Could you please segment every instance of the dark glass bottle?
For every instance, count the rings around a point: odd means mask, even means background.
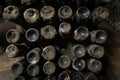
[[[56,28],[51,25],[46,25],[46,26],[41,28],[41,35],[44,39],[49,40],[54,39],[57,33],[56,29],[54,29]]]
[[[71,24],[66,22],[62,22],[61,24],[60,22],[59,29],[59,33],[61,37],[66,39],[70,36],[71,30],[72,29]]]
[[[36,42],[39,38],[39,31],[37,29],[33,28],[30,28],[26,31],[25,36],[28,42]]]
[[[24,74],[25,72],[26,66],[28,65],[26,61],[24,60],[20,60],[22,61],[19,61],[14,64],[13,64],[11,69],[13,73],[17,75]],[[18,76],[18,78],[19,78],[19,77]],[[20,78],[21,78],[21,77],[20,76]]]
[[[89,72],[85,74],[84,79],[85,80],[99,80],[97,78],[93,73]]]
[[[92,16],[93,22],[97,23],[108,20],[109,16],[109,10],[106,8],[100,6],[96,8],[95,9],[92,14]]]
[[[92,44],[87,47],[87,51],[90,56],[98,59],[103,57],[105,52],[104,47],[100,45],[94,44]]]
[[[24,5],[30,5],[34,3],[35,2],[37,1],[35,0],[20,0],[21,4]]]
[[[45,6],[41,9],[40,14],[40,15],[43,20],[43,21],[47,21],[48,23],[48,20],[50,24],[51,23],[53,18],[54,18],[55,14],[55,10],[54,7],[50,6]]]
[[[25,21],[29,23],[36,23],[38,21],[40,17],[39,18],[39,14],[38,10],[37,10],[34,8],[28,8],[28,10],[27,8],[23,14]]]
[[[64,71],[60,73],[58,77],[58,80],[71,80],[71,77],[67,71]]]
[[[6,33],[6,39],[8,43],[23,43],[25,38],[24,35],[24,31],[22,27],[18,25],[15,25],[19,27],[15,29],[9,29]]]
[[[12,20],[16,19],[19,15],[20,13],[18,7],[11,5],[7,6],[5,9],[4,7],[3,18],[8,20]]]
[[[102,69],[102,65],[101,61],[91,58],[92,59],[87,60],[87,64],[88,70],[89,70],[95,73],[99,73]]]
[[[55,58],[56,54],[56,50],[54,46],[50,45],[46,46],[44,49],[43,47],[42,56],[45,60],[53,60]]]
[[[68,68],[70,66],[71,62],[70,58],[66,55],[62,55],[58,60],[58,64],[59,66],[60,67],[64,69]]]
[[[31,50],[27,53],[27,57],[26,57],[28,62],[32,64],[34,64],[38,63],[40,59],[40,55],[41,49],[39,48],[35,48]]]
[[[45,64],[43,65],[43,69],[44,73],[48,75],[52,75],[54,72],[55,74],[56,66],[53,62],[49,61],[45,62]]]
[[[72,75],[72,80],[83,80],[84,76],[82,72],[76,71],[78,72],[74,72]]]
[[[55,76],[51,75],[53,76],[48,76],[43,80],[57,80]]]
[[[83,20],[86,20],[90,18],[91,14],[90,10],[86,7],[78,7],[78,8],[75,15],[76,20],[79,22]]]
[[[105,42],[107,39],[107,33],[103,30],[95,30],[90,32],[91,40],[93,42],[101,44]]]
[[[19,45],[11,44],[7,46],[6,51],[5,51],[8,57],[12,57],[25,56],[28,50],[28,48],[24,45]],[[23,51],[24,49],[24,53]]]
[[[30,76],[37,76],[39,74],[40,70],[39,66],[35,64],[30,64],[27,68],[27,74]]]
[[[73,14],[72,8],[68,6],[64,5],[66,6],[61,6],[58,10],[58,16],[60,19],[61,20],[67,20],[71,18]]]
[[[84,40],[89,36],[89,32],[88,28],[84,26],[82,26],[78,27],[76,30],[75,28],[74,35],[74,39],[78,41],[80,41]]]
[[[73,46],[72,49],[72,54],[76,57],[84,57],[86,53],[86,49],[85,46],[84,46],[80,44],[77,44]]]
[[[72,59],[72,68],[77,71],[81,71],[86,67],[86,63],[84,59],[80,59],[75,57]]]

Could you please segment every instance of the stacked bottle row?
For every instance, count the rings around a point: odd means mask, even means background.
[[[107,33],[103,30],[97,30],[89,31],[87,27],[83,26],[80,26],[73,31],[72,33],[73,33],[71,37],[71,33],[72,27],[69,23],[63,22],[59,25],[59,30],[56,30],[55,27],[54,27],[51,25],[47,25],[44,27],[43,27],[39,30],[38,30],[35,28],[30,28],[26,31],[24,31],[21,27],[17,26],[20,28],[16,29],[9,29],[6,34],[6,39],[8,43],[23,43],[25,40],[32,43],[42,40],[41,41],[44,39],[45,40],[51,40],[56,38],[58,32],[60,37],[61,36],[60,38],[63,39],[68,39],[66,38],[70,37],[75,40],[78,41],[83,41],[90,37],[90,42],[95,43],[101,44],[105,42],[107,38]]]
[[[43,21],[46,21],[50,23],[51,22],[54,20],[55,20],[55,16],[57,15],[60,20],[60,21],[64,21],[72,19],[75,17],[76,21],[86,20],[91,18],[92,17],[93,22],[99,22],[107,20],[109,16],[109,12],[108,9],[100,6],[95,9],[92,13],[91,15],[91,11],[88,8],[83,6],[84,7],[78,7],[76,11],[73,10],[69,5],[65,5],[58,8],[60,9],[56,10],[55,9],[55,8],[49,5],[47,6],[48,5],[44,6],[43,6],[40,11],[40,13],[37,9],[33,8],[29,8],[27,9],[23,12],[23,16],[26,22],[29,23],[35,23],[41,19],[41,17]],[[14,20],[14,19],[18,18],[18,16],[22,14],[17,6],[11,5],[8,6],[4,8],[3,17],[6,19],[10,20]],[[56,12],[57,10],[57,14]]]

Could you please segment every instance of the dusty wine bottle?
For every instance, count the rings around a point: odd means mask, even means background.
[[[24,31],[21,26],[17,25],[15,25],[19,27],[15,29],[9,29],[6,33],[6,39],[8,43],[22,43],[24,38]]]
[[[48,61],[44,63],[46,64],[43,65],[43,69],[44,73],[48,75],[52,75],[54,72],[55,74],[56,66],[53,62]]]
[[[93,73],[89,72],[85,74],[84,79],[85,80],[98,80],[98,79]]]
[[[73,14],[72,8],[66,5],[65,6],[61,6],[58,10],[58,17],[62,20],[66,20],[70,19]]]
[[[71,80],[71,77],[67,71],[64,71],[60,73],[58,77],[58,80]]]
[[[24,72],[25,68],[26,64],[27,65],[25,60],[20,60],[22,61],[19,61],[14,64],[13,64],[11,69],[13,73],[19,75],[24,73],[25,71]]]
[[[26,80],[24,76],[18,76],[13,80]]]
[[[41,35],[44,39],[49,40],[53,39],[54,37],[55,39],[55,36],[57,33],[56,29],[54,29],[56,28],[51,25],[46,25],[46,26],[41,28]]]
[[[60,67],[64,69],[68,68],[70,66],[71,62],[70,58],[66,55],[62,55],[58,60],[58,64],[59,66]]]
[[[48,76],[43,80],[57,80],[55,76]]]
[[[99,23],[99,22],[107,20],[109,17],[109,10],[106,8],[100,6],[96,8],[95,9],[92,14],[93,23],[94,22]]]
[[[27,73],[29,76],[33,76],[33,77],[38,75],[40,71],[40,69],[38,65],[34,64],[30,64],[27,68]]]
[[[92,59],[87,60],[87,64],[88,70],[89,70],[95,73],[99,73],[102,69],[102,65],[101,61],[91,58]]]
[[[28,10],[27,8],[23,14],[25,21],[29,23],[34,23],[38,21],[40,17],[39,18],[39,14],[38,10],[37,10],[33,8],[28,8]]]
[[[5,6],[3,14],[3,18],[8,20],[12,20],[16,19],[19,15],[19,10],[16,6],[10,5],[6,7]]]
[[[94,44],[92,44],[87,47],[87,51],[90,56],[98,59],[103,57],[105,52],[104,47],[103,47],[100,45]]]
[[[50,45],[46,46],[44,49],[43,47],[42,56],[45,60],[51,60],[55,58],[56,54],[56,50],[54,46]]]
[[[72,80],[83,80],[83,76],[84,77],[82,72],[76,71],[78,72],[74,72],[72,75]]]
[[[20,0],[22,5],[29,5],[33,4],[36,0]]]
[[[84,40],[89,36],[89,32],[88,28],[84,26],[82,26],[78,27],[76,30],[75,28],[74,35],[74,39],[78,41],[80,41]]]
[[[107,33],[103,30],[95,30],[90,32],[91,40],[93,42],[101,44],[105,42],[107,39]]]
[[[24,56],[26,53],[28,49],[26,46],[22,45],[19,45],[11,44],[9,45],[8,45],[5,51],[8,57],[13,57]],[[24,52],[21,51],[25,50],[24,51]]]
[[[30,42],[36,42],[39,38],[39,31],[37,29],[33,28],[29,28],[26,32],[25,35],[26,39]]]
[[[72,54],[76,57],[84,57],[86,53],[86,51],[85,46],[84,46],[80,44],[77,44],[73,46],[72,49]]]
[[[72,30],[71,24],[70,24],[66,22],[62,22],[61,24],[60,22],[59,29],[59,33],[62,38],[67,38],[70,33],[71,33],[71,28]]]
[[[41,9],[40,14],[41,18],[45,21],[50,21],[51,23],[51,21],[55,15],[55,11],[54,7],[50,6],[45,6]]]
[[[41,49],[39,48],[35,48],[31,50],[27,53],[27,61],[32,64],[35,64],[39,62],[40,58],[40,53]]]
[[[86,7],[78,7],[77,11],[76,12],[75,17],[78,22],[82,20],[86,20],[90,18],[91,13],[89,9]]]
[[[86,65],[85,60],[74,57],[72,60],[72,68],[77,71],[82,71],[85,67]]]

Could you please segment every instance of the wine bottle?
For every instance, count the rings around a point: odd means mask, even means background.
[[[92,42],[101,44],[105,42],[107,39],[107,33],[103,30],[95,30],[90,32],[91,40]]]
[[[55,74],[56,66],[53,62],[49,61],[46,61],[44,65],[43,64],[43,69],[44,73],[48,75],[52,75],[54,72]]]
[[[31,50],[27,53],[27,57],[26,57],[28,62],[32,64],[34,64],[38,63],[40,59],[40,55],[41,49],[39,48],[35,48]]]
[[[34,23],[38,21],[40,17],[39,18],[39,14],[38,10],[37,10],[33,8],[28,8],[28,10],[27,8],[23,14],[25,21],[29,23]]]
[[[57,33],[56,29],[54,29],[56,28],[51,25],[46,25],[46,26],[41,28],[41,35],[44,39],[49,40],[53,39],[53,37],[54,39]]]
[[[83,59],[78,58],[74,57],[72,60],[72,68],[77,71],[82,71],[86,66],[85,60]]]
[[[53,76],[48,76],[43,80],[57,80],[55,76],[51,75]]]
[[[33,28],[30,28],[26,31],[25,36],[27,40],[27,41],[32,42],[32,43],[37,41],[38,40],[40,35],[39,36],[39,31],[37,29]]]
[[[56,54],[56,50],[54,46],[50,45],[49,45],[45,47],[44,46],[42,53],[42,57],[46,60],[51,60],[55,58]]]
[[[89,55],[89,56],[99,59],[103,57],[105,52],[104,47],[103,47],[100,45],[94,44],[92,44],[87,47],[87,51]]]
[[[102,69],[102,65],[101,61],[91,58],[92,59],[88,59],[87,61],[87,65],[88,69],[89,70],[95,73],[99,73]]]
[[[45,21],[49,21],[49,24],[51,22],[55,15],[55,11],[54,7],[50,6],[45,6],[41,9],[40,14],[40,15],[44,22]]]
[[[60,22],[59,29],[59,33],[61,37],[66,39],[67,38],[68,38],[71,32],[72,26],[71,28],[71,24],[66,22],[62,22],[61,24]]]
[[[9,44],[11,45],[8,45],[5,51],[8,57],[14,58],[13,57],[25,56],[28,50],[28,49],[25,45],[21,45],[15,44],[17,45],[13,44]],[[23,51],[24,49],[24,53]]]
[[[90,10],[86,7],[82,6],[84,7],[78,7],[78,8],[75,15],[76,21],[78,22],[89,19],[91,15],[91,14]]]
[[[70,75],[67,71],[65,71],[61,72],[58,76],[58,80],[71,80],[71,76]]]
[[[58,60],[58,64],[59,66],[60,67],[64,69],[68,68],[70,66],[71,62],[70,58],[66,55],[62,55]]]
[[[18,25],[15,25],[19,27],[15,29],[9,29],[6,33],[6,39],[8,43],[23,43],[25,38],[24,35],[24,31],[22,27]]]
[[[74,72],[72,75],[72,80],[83,80],[84,76],[82,72],[76,71],[78,72]]]
[[[33,4],[36,0],[20,0],[21,4],[24,5],[29,5]]]
[[[93,73],[89,72],[85,74],[84,79],[85,80],[98,80],[98,79]]]
[[[97,23],[108,20],[109,16],[109,10],[106,8],[100,6],[96,8],[95,9],[92,14],[92,18],[93,22]]]
[[[64,5],[66,6],[61,6],[58,10],[58,16],[60,19],[61,20],[67,20],[71,18],[73,14],[72,8],[68,6]]]
[[[29,76],[33,76],[33,77],[38,75],[40,71],[40,69],[38,65],[34,64],[30,64],[27,68],[27,73]]]
[[[78,41],[80,41],[84,40],[89,36],[89,32],[88,28],[84,26],[82,26],[78,27],[76,30],[75,28],[74,35],[74,39]]]
[[[24,58],[23,60],[21,60],[12,65],[12,68],[11,69],[13,73],[17,75],[24,74],[25,72],[25,71],[27,64]],[[19,78],[19,77],[18,76],[18,78]],[[20,76],[20,78],[21,78],[21,77]]]
[[[80,44],[77,44],[73,46],[72,49],[72,53],[75,57],[79,57],[80,58],[85,56],[86,52],[85,46],[84,46]]]
[[[3,14],[3,18],[8,20],[12,20],[16,19],[19,15],[20,13],[18,7],[11,5],[10,5],[6,7],[5,6]]]

